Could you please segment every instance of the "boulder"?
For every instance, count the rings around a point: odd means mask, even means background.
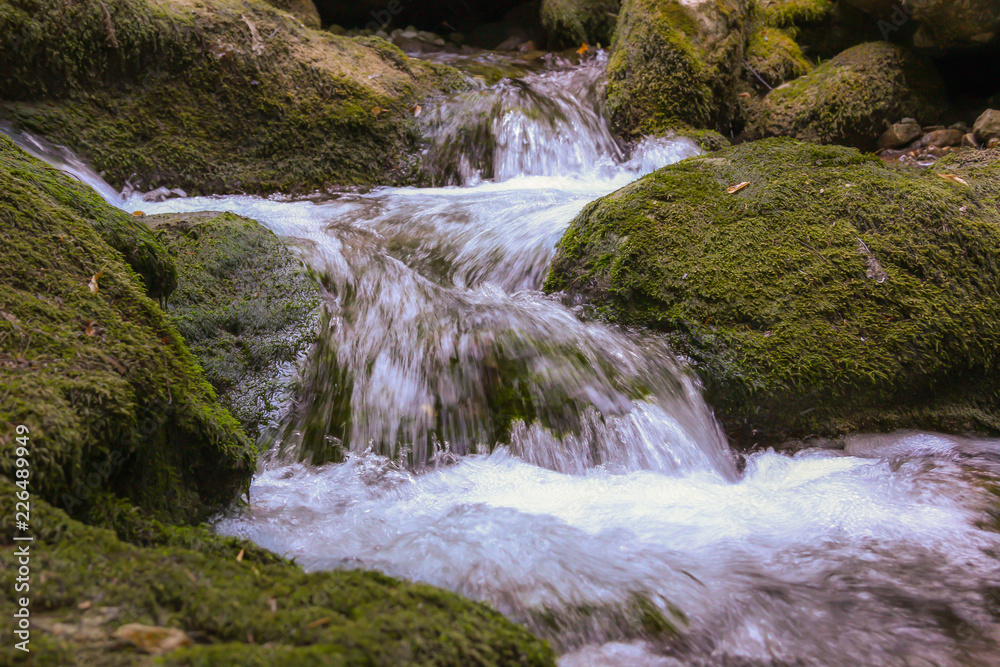
[[[285,11],[289,13],[301,21],[307,28],[318,29],[321,27],[321,21],[319,13],[315,5],[312,0],[265,0],[269,5]]]
[[[468,85],[456,69],[409,59],[399,49],[376,37],[349,38],[304,28],[300,21],[265,4],[220,0],[161,2],[153,0],[83,0],[71,3],[0,0],[0,116],[27,130],[74,149],[118,188],[130,180],[138,189],[179,188],[192,195],[225,192],[303,192],[334,185],[404,182],[410,177],[407,155],[418,149],[419,137],[409,108],[427,95]]]
[[[928,61],[901,47],[882,42],[874,42],[853,47],[818,67],[810,74],[783,85],[771,92],[753,112],[747,132],[749,137],[785,136],[822,144],[840,144],[870,150],[876,146],[877,140],[893,120],[903,117],[912,117],[927,125],[935,121],[946,111],[943,106],[946,95],[941,77]]]
[[[918,2],[902,3],[895,0],[844,0],[845,3],[856,7],[878,19],[878,25],[884,39],[896,39],[907,36],[914,47],[938,53],[979,47],[996,42],[1000,32],[1000,5],[994,0],[967,0],[957,3],[952,0],[922,0]]]
[[[194,358],[157,304],[146,295],[149,288],[116,243],[132,238],[150,255],[167,254],[140,222],[105,203],[96,193],[70,177],[21,151],[0,135],[0,263],[5,269],[0,291],[0,383],[4,388],[0,422],[0,473],[14,477],[16,424],[30,429],[32,499],[43,499],[80,514],[100,495],[110,493],[146,507],[153,514],[175,520],[196,520],[234,499],[248,484],[254,468],[251,444],[231,415],[219,403]],[[163,261],[151,265],[165,267],[166,275],[153,280],[161,286],[176,281],[175,266]]]
[[[179,278],[177,288],[164,303],[167,315],[199,362],[223,405],[237,418],[247,433],[256,438],[265,426],[275,423],[290,394],[296,362],[315,340],[315,328],[321,301],[319,287],[289,247],[260,223],[231,213],[204,212],[147,216],[143,220],[154,229],[160,242],[175,259]]]
[[[787,31],[771,27],[764,27],[752,33],[746,55],[746,64],[751,73],[746,79],[755,88],[772,89],[786,82],[807,74],[813,70],[813,66],[804,56],[801,49]]]
[[[923,135],[923,131],[920,124],[915,119],[903,119],[901,122],[893,124],[878,140],[878,148],[898,149],[908,145]]]
[[[540,18],[548,39],[548,48],[576,48],[585,43],[591,45],[608,45],[611,40],[620,3],[619,0],[543,0],[540,10]]]
[[[992,109],[987,109],[977,120],[974,125],[973,132],[977,140],[982,143],[987,143],[991,140],[1000,138],[1000,111]]]
[[[706,384],[707,396],[729,434],[743,445],[810,436],[905,428],[1000,433],[1000,246],[1000,151],[979,151],[947,157],[929,171],[905,170],[849,148],[818,146],[786,139],[767,139],[668,166],[586,207],[562,237],[545,289],[585,299],[599,317],[628,326],[642,325],[667,334],[678,352],[690,359]]]
[[[744,70],[743,64],[750,26],[750,2],[742,0],[624,0],[619,15],[607,68],[606,98],[610,121],[615,131],[628,138],[644,134],[657,134],[686,125],[701,129],[716,129],[728,135],[733,119],[739,115],[737,92]]]
[[[921,144],[925,147],[936,147],[940,148],[954,146],[959,146],[965,133],[957,129],[942,129],[929,132],[922,137]]]

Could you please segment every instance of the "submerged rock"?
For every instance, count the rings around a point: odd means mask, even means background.
[[[941,77],[930,63],[901,47],[882,42],[873,42],[849,49],[815,69],[812,73],[773,90],[753,112],[748,132],[749,137],[784,136],[824,144],[834,143],[871,150],[889,124],[901,117],[913,117],[926,124],[934,123],[944,112],[944,102],[947,97]]]
[[[543,0],[540,10],[541,21],[547,35],[549,48],[557,48],[579,47],[583,44],[597,45],[609,45],[613,33],[620,0]]]
[[[318,285],[308,276],[301,261],[273,233],[255,221],[229,213],[204,212],[189,214],[163,214],[144,218],[176,261],[180,283],[166,303],[167,314],[199,361],[220,400],[242,424],[251,437],[256,437],[262,428],[275,421],[289,393],[297,359],[313,343],[320,300]]]
[[[87,187],[16,148],[6,137],[0,137],[0,224],[4,241],[0,250],[3,279],[0,288],[0,383],[4,397],[0,414],[0,472],[13,476],[15,426],[22,423],[30,429],[33,501],[44,499],[78,513],[106,492],[131,499],[156,515],[175,520],[193,520],[232,500],[248,483],[254,469],[249,443],[230,414],[219,405],[199,366],[148,291],[165,297],[176,282],[176,269],[161,245],[138,220],[110,206]]]
[[[668,0],[626,0],[622,3],[607,69],[608,80],[606,94],[609,117],[614,130],[627,137],[645,134],[658,134],[687,125],[701,129],[714,129],[728,133],[730,123],[737,114],[737,86],[741,78],[749,27],[750,3],[744,0],[694,1]]]
[[[730,434],[743,444],[822,434],[910,427],[946,431],[1000,431],[1000,261],[1000,153],[981,151],[948,157],[928,172],[893,167],[853,150],[773,138],[668,166],[588,206],[573,222],[561,242],[545,288],[585,297],[602,317],[627,325],[643,325],[667,333],[678,351],[691,358],[706,383],[709,400]]]
[[[464,77],[449,67],[409,59],[397,48],[377,37],[348,38],[304,28],[297,19],[263,4],[221,0],[162,2],[146,0],[84,0],[69,4],[0,0],[0,117],[77,151],[119,189],[128,181],[145,190],[161,187],[181,188],[189,193],[310,191],[330,185],[394,183],[409,179],[406,156],[417,149],[419,135],[409,108],[425,96],[466,85]]]

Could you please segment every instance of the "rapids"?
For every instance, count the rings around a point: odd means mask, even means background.
[[[141,193],[119,194],[68,152],[2,126],[21,146],[90,185],[117,207],[150,213],[225,209],[256,219],[292,242],[322,278],[329,299],[318,344],[301,369],[302,389],[281,424],[275,424],[247,506],[218,519],[219,532],[246,537],[311,569],[367,568],[439,586],[492,605],[554,643],[564,665],[920,665],[993,664],[1000,639],[1000,538],[987,529],[991,497],[982,483],[1000,473],[1000,442],[918,433],[851,437],[790,455],[767,451],[732,454],[693,376],[660,339],[645,332],[620,330],[588,319],[582,307],[539,292],[557,243],[572,218],[590,202],[653,170],[701,152],[687,139],[647,139],[630,148],[615,141],[603,119],[599,93],[603,54],[576,68],[557,62],[540,71],[446,100],[426,110],[424,169],[441,187],[331,193],[299,201],[278,197],[223,196],[144,201]]]

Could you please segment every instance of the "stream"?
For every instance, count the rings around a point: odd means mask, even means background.
[[[430,139],[422,165],[437,188],[387,188],[303,198],[232,196],[175,198],[156,203],[118,193],[70,153],[0,126],[28,151],[73,174],[123,210],[152,213],[227,210],[258,220],[296,246],[322,279],[329,298],[318,343],[300,372],[305,389],[267,436],[271,444],[251,488],[249,506],[218,519],[218,532],[247,538],[310,569],[364,568],[431,584],[489,604],[553,643],[564,667],[719,665],[990,665],[1000,647],[1000,536],[984,528],[993,497],[982,483],[1000,474],[1000,441],[924,433],[860,434],[790,455],[769,451],[733,454],[692,373],[658,337],[589,320],[584,306],[539,291],[565,227],[587,204],[651,171],[701,152],[689,139],[647,139],[630,148],[617,143],[602,118],[602,54],[576,67],[560,63],[428,106],[422,118]]]

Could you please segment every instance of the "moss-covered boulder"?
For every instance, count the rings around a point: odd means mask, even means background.
[[[309,573],[252,545],[214,535],[202,528],[165,528],[152,523],[139,545],[123,541],[112,531],[80,523],[36,497],[32,501],[31,619],[31,664],[37,667],[89,667],[160,664],[193,666],[304,665],[350,666],[354,665],[525,666],[555,665],[552,649],[524,629],[485,606],[426,585],[408,583],[368,571]],[[185,632],[195,645],[169,653],[158,661],[112,639],[115,630],[128,623],[175,628]],[[13,512],[6,512],[0,520],[0,558],[13,563],[15,550]],[[0,503],[13,509],[17,486],[0,474]],[[21,664],[25,656],[6,640],[0,648],[0,664]],[[16,567],[0,570],[0,585],[14,592]],[[16,608],[12,595],[0,596],[0,612],[10,619]]]
[[[909,427],[947,431],[1000,431],[1000,151],[977,152],[974,157],[941,162],[938,173],[904,170],[848,148],[818,146],[785,139],[768,139],[668,166],[588,206],[573,222],[560,243],[546,288],[586,296],[600,316],[626,325],[644,325],[668,334],[679,352],[691,359],[706,382],[708,398],[730,434],[744,445],[793,437]]]
[[[578,47],[582,44],[601,45],[609,45],[613,33],[620,0],[543,0],[540,9],[541,23],[546,32],[549,48]]]
[[[165,302],[171,321],[199,361],[220,400],[252,436],[277,419],[288,396],[298,357],[314,342],[320,298],[318,286],[288,246],[266,228],[255,221],[229,213],[204,212],[185,214],[164,214],[144,217],[144,221],[157,232],[159,239],[176,260],[180,285]]]
[[[319,13],[315,5],[312,0],[266,0],[269,5],[285,11],[289,13],[298,19],[308,28],[317,29],[321,28],[321,21]]]
[[[936,122],[945,111],[946,93],[943,82],[931,63],[904,48],[883,42],[871,42],[851,48],[815,69],[812,73],[776,88],[753,110],[748,137],[785,136],[822,144],[841,144],[870,150],[874,148],[878,137],[893,122],[905,117],[915,118],[926,125]]]
[[[190,193],[308,191],[329,185],[388,183],[407,180],[406,156],[417,147],[419,133],[409,107],[424,96],[466,84],[464,78],[451,68],[412,60],[391,44],[375,37],[353,39],[304,28],[297,19],[258,0],[83,0],[66,4],[37,0],[0,0],[0,117],[75,150],[118,188],[130,179],[138,188],[179,187]]]
[[[609,117],[614,130],[627,138],[643,134],[657,134],[686,125],[701,129],[716,129],[727,135],[732,121],[738,114],[737,88],[743,72],[743,63],[750,24],[750,3],[746,0],[623,0],[607,68],[608,80],[606,94]]]
[[[175,282],[176,273],[163,249],[142,223],[110,206],[86,186],[20,151],[5,136],[0,138],[0,381],[0,473],[14,474],[16,425],[30,429],[33,495],[76,512],[84,510],[97,490],[111,491],[169,519],[189,520],[233,499],[248,482],[254,467],[248,443],[235,420],[217,402],[197,363],[129,263],[136,263],[162,293]]]
[[[812,71],[813,66],[805,57],[800,47],[787,31],[765,26],[754,32],[749,41],[746,56],[747,66],[750,72],[746,79],[754,88],[774,88],[786,82],[805,75]]]
[[[965,0],[958,2],[951,0],[922,0],[918,2],[902,3],[895,0],[843,0],[843,3],[858,8],[871,16],[873,22],[877,22],[884,39],[904,40],[916,47],[939,53],[976,48],[995,43],[1000,39],[1000,5],[994,0]]]

